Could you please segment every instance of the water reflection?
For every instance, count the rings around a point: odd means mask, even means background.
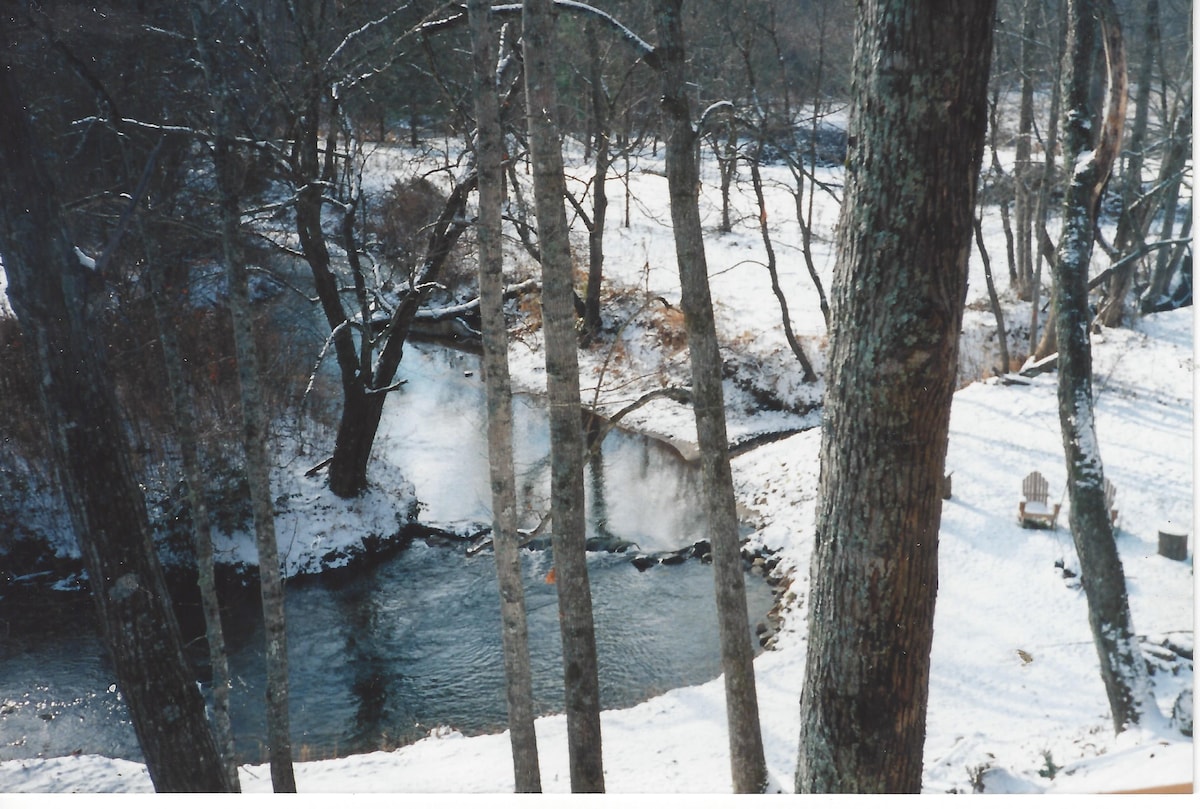
[[[388,400],[381,425],[378,452],[418,483],[418,496],[423,503],[422,520],[429,522],[490,521],[490,491],[488,477],[484,391],[478,373],[478,358],[438,346],[416,344],[408,347],[400,374],[409,382]],[[616,536],[637,543],[647,553],[684,548],[707,534],[701,509],[699,470],[684,462],[673,449],[639,436],[612,429],[603,440],[600,456],[588,462],[585,487],[589,536]],[[545,405],[534,397],[514,397],[514,455],[521,526],[532,529],[549,510],[549,441]]]
[[[421,738],[434,726],[448,725],[471,734],[501,729],[506,721],[498,593],[492,555],[467,556],[463,547],[430,547],[418,542],[409,550],[350,580],[296,582],[286,588],[293,748],[299,758],[325,757],[391,747]],[[137,759],[139,749],[98,640],[87,599],[67,598],[59,610],[33,603],[8,625],[0,658],[0,760],[87,752]],[[720,674],[712,568],[697,561],[639,571],[624,554],[588,553],[603,708],[626,707],[675,687],[707,681]],[[415,345],[407,352],[403,372],[410,383],[389,401],[378,448],[416,482],[426,521],[487,520],[490,510],[483,400],[473,357]],[[668,449],[613,430],[587,465],[590,534],[633,540],[647,553],[683,548],[704,535],[697,473]],[[261,761],[265,756],[263,636],[256,588],[246,588],[223,605],[233,684],[231,709],[237,748],[244,761]],[[555,588],[544,581],[552,563],[548,552],[526,550],[521,552],[537,713],[563,711],[560,635]],[[529,526],[548,510],[548,442],[544,411],[533,399],[518,398],[515,442],[520,496]],[[750,625],[762,619],[773,603],[769,587],[757,577],[747,577]],[[189,648],[198,672],[206,671],[202,625],[191,616]]]

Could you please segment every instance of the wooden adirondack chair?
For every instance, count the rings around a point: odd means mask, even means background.
[[[1046,479],[1039,472],[1033,471],[1025,478],[1022,485],[1023,498],[1019,505],[1019,522],[1022,527],[1031,528],[1056,528],[1057,517],[1062,503],[1049,504],[1049,488]]]

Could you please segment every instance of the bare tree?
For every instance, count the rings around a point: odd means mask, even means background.
[[[564,200],[566,195],[562,157],[555,115],[557,107],[554,17],[550,0],[523,0],[522,15],[528,127],[543,280],[542,302],[551,446],[551,509],[554,535],[552,544],[560,612],[571,785],[574,792],[604,792],[600,716],[600,699],[591,594],[586,563],[584,503],[584,460],[572,265]]]
[[[197,582],[201,597],[209,655],[213,701],[212,720],[215,736],[230,783],[238,786],[239,780],[230,712],[231,679],[216,584],[211,522],[207,504],[196,430],[196,410],[185,375],[185,363],[179,343],[173,303],[179,299],[179,290],[167,282],[166,271],[158,259],[163,258],[148,236],[143,233],[146,249],[147,266],[153,268],[150,274],[150,289],[171,400],[171,410],[184,473],[197,572]]]
[[[513,461],[513,421],[504,302],[502,231],[503,181],[503,145],[497,86],[498,73],[490,8],[484,0],[469,0],[467,7],[472,35],[477,129],[476,146],[479,207],[476,226],[479,249],[479,278],[483,357],[482,374],[486,390],[488,450],[493,512],[493,544],[499,588],[509,724],[516,792],[541,792],[540,770],[534,720],[532,679],[528,643],[528,634],[517,530],[516,482]]]
[[[691,120],[690,104],[686,94],[685,53],[681,15],[682,0],[658,0],[655,5],[659,43],[655,49],[663,87],[662,103],[668,128],[665,157],[674,237],[692,373],[693,401],[701,460],[702,485],[712,547],[722,667],[724,677],[733,788],[738,793],[757,793],[766,790],[767,778],[759,716],[735,502],[729,458],[723,395],[722,363],[713,314],[698,202],[699,175],[696,153],[697,132]]]
[[[1142,174],[1145,158],[1154,58],[1159,45],[1159,5],[1157,0],[1147,0],[1145,14],[1145,27],[1134,104],[1134,121],[1126,142],[1127,157],[1120,179],[1121,212],[1113,242],[1114,258],[1118,259],[1141,247],[1144,220],[1147,206],[1138,204],[1142,194]],[[1106,285],[1105,298],[1099,308],[1097,319],[1102,325],[1110,327],[1120,325],[1125,313],[1126,301],[1130,291],[1136,267],[1135,262],[1128,262],[1110,277]]]
[[[155,789],[164,792],[224,792],[237,790],[223,764],[205,713],[205,705],[185,658],[182,637],[152,545],[146,505],[133,472],[104,352],[94,336],[89,293],[102,279],[81,265],[28,119],[28,109],[16,90],[14,74],[6,60],[0,61],[0,252],[9,284],[9,297],[42,369],[39,391],[50,426],[55,464],[64,483],[72,524],[81,546],[102,633]]]
[[[1175,237],[1175,222],[1182,206],[1184,218],[1178,237],[1183,241],[1173,250],[1161,250],[1157,256],[1148,286],[1142,297],[1142,310],[1149,311],[1161,306],[1169,288],[1171,280],[1184,255],[1191,216],[1191,205],[1181,206],[1181,191],[1188,168],[1188,160],[1192,150],[1192,81],[1187,79],[1176,98],[1167,151],[1162,162],[1152,195],[1161,201],[1162,219],[1159,235],[1160,241],[1169,242]]]
[[[259,382],[258,361],[249,296],[249,272],[241,248],[241,190],[246,174],[240,151],[233,137],[231,92],[219,62],[209,48],[214,10],[205,0],[194,0],[192,8],[197,47],[204,75],[213,103],[211,157],[215,173],[222,258],[229,288],[229,303],[235,342],[242,415],[242,439],[257,553],[265,637],[266,689],[265,695],[268,754],[273,787],[276,792],[296,792],[296,785],[291,750],[287,643],[283,577],[280,565],[271,494],[268,425]]]
[[[1015,160],[1016,276],[1016,290],[1020,300],[1029,300],[1033,292],[1032,288],[1034,275],[1033,222],[1036,193],[1036,170],[1032,160],[1034,116],[1034,66],[1037,26],[1036,13],[1042,5],[1034,0],[1024,0],[1021,12],[1020,61],[1019,65],[1020,95],[1018,128]]]
[[[1126,99],[1124,51],[1119,23],[1111,0],[1069,0],[1068,50],[1063,87],[1066,114],[1063,120],[1064,159],[1070,178],[1062,207],[1062,230],[1055,264],[1058,344],[1058,401],[1068,478],[1070,525],[1079,559],[1090,624],[1116,732],[1138,724],[1146,713],[1155,710],[1142,653],[1132,625],[1124,576],[1105,499],[1104,474],[1095,427],[1089,330],[1088,273],[1093,245],[1098,202],[1120,147]],[[1097,137],[1093,134],[1092,63],[1098,30],[1102,28],[1109,89]]]
[[[1049,31],[1064,31],[1063,37],[1051,36],[1051,41],[1060,41],[1054,62],[1049,114],[1045,129],[1046,135],[1042,145],[1043,163],[1032,224],[1038,246],[1032,286],[1030,329],[1030,353],[1036,360],[1044,359],[1056,350],[1056,329],[1053,314],[1048,316],[1044,330],[1039,337],[1039,319],[1041,312],[1043,266],[1054,261],[1054,248],[1047,229],[1047,222],[1052,204],[1052,192],[1057,176],[1056,155],[1059,149],[1058,138],[1062,96],[1061,83],[1065,35],[1066,3],[1059,3],[1054,25],[1043,12],[1042,29]],[[1054,305],[1052,295],[1050,306]]]
[[[589,21],[585,26],[585,35],[587,42],[592,115],[594,123],[595,146],[594,167],[592,186],[593,208],[588,226],[589,236],[589,263],[586,289],[584,297],[585,308],[582,335],[585,340],[590,340],[598,334],[603,324],[600,309],[601,286],[604,267],[604,236],[608,208],[607,177],[612,158],[610,132],[610,102],[605,87],[598,33],[594,22]]]
[[[866,0],[858,5],[849,150],[835,270],[814,551],[812,555],[806,667],[801,701],[801,737],[795,784],[796,792],[915,792],[920,790],[938,566],[937,551],[950,407],[956,379],[959,332],[964,308],[975,193],[986,127],[987,86],[995,4],[952,0]]]
[[[761,143],[759,150],[750,159],[752,186],[759,211],[759,227],[767,258],[767,267],[771,282],[772,290],[779,304],[781,312],[781,319],[785,337],[794,355],[801,365],[804,381],[810,383],[816,382],[817,376],[793,329],[786,297],[779,283],[778,264],[771,237],[759,160],[761,153]]]

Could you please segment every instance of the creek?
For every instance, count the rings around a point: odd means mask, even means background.
[[[434,727],[448,726],[469,734],[501,730],[506,716],[497,588],[492,553],[466,554],[466,543],[417,542],[406,550],[352,576],[322,577],[288,583],[287,600],[293,752],[300,761],[394,747],[423,738]],[[89,601],[78,593],[39,593],[0,603],[0,761],[83,752],[140,760],[140,752],[94,624]],[[589,575],[593,594],[603,709],[627,707],[670,689],[709,681],[720,674],[712,568],[696,560],[638,570],[630,553],[588,553]],[[410,381],[389,400],[377,451],[414,482],[422,502],[422,522],[451,524],[487,521],[488,494],[483,405],[476,358],[447,349],[418,345],[408,347],[401,374]],[[704,535],[697,471],[669,447],[641,436],[612,430],[588,470],[589,535],[633,541],[645,553],[684,549]],[[255,588],[244,588],[225,598],[224,619],[233,678],[233,716],[238,755],[245,762],[264,761],[262,626]],[[562,670],[555,586],[545,582],[553,563],[548,550],[522,550],[536,709],[539,715],[562,712]],[[535,515],[548,499],[548,439],[543,408],[533,399],[518,396],[514,445],[522,504]],[[760,576],[746,575],[751,630],[773,606],[772,590]],[[193,611],[183,610],[183,625],[203,689],[208,690],[202,629]]]

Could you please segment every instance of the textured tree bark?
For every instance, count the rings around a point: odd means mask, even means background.
[[[795,785],[796,792],[916,792],[920,790],[937,576],[937,550],[950,408],[955,382],[976,186],[986,125],[986,97],[995,4],[960,0],[865,0],[858,7],[846,189],[839,230],[808,623],[809,637],[801,706],[801,738]]]
[[[713,555],[718,624],[725,689],[733,786],[735,793],[757,793],[766,790],[767,778],[758,708],[748,616],[724,410],[722,364],[713,315],[698,203],[699,174],[695,147],[697,136],[692,124],[685,80],[685,57],[680,0],[658,0],[655,10],[659,43],[655,50],[660,60],[663,91],[662,101],[668,127],[665,158],[672,218],[693,381],[693,401],[701,459],[702,484]]]
[[[1104,474],[1094,420],[1087,281],[1099,198],[1119,149],[1124,118],[1125,88],[1123,75],[1109,71],[1109,94],[1098,139],[1094,138],[1090,99],[1092,61],[1099,19],[1103,20],[1105,51],[1110,65],[1122,64],[1120,34],[1111,0],[1069,0],[1068,50],[1063,95],[1066,112],[1063,117],[1064,161],[1070,178],[1063,204],[1063,227],[1055,263],[1058,343],[1058,401],[1068,478],[1070,526],[1079,558],[1090,623],[1115,729],[1118,733],[1137,723],[1154,708],[1145,666],[1130,615],[1124,575],[1104,494]]]
[[[39,392],[49,421],[55,465],[62,477],[73,527],[81,547],[102,633],[155,789],[161,792],[228,792],[236,789],[221,761],[194,676],[185,659],[181,635],[153,549],[145,503],[131,467],[115,397],[109,384],[105,354],[92,337],[88,300],[103,279],[88,276],[78,260],[13,79],[6,65],[0,65],[0,250],[9,284],[8,295],[43,370]]]
[[[507,703],[516,792],[522,793],[541,792],[526,611],[519,553],[515,472],[513,462],[513,420],[504,301],[502,231],[503,181],[503,140],[495,75],[496,57],[489,5],[483,0],[468,0],[474,67],[473,82],[477,124],[476,152],[479,204],[477,226],[482,344],[482,375],[486,390],[488,451],[493,513],[493,545],[499,585]]]
[[[572,261],[564,203],[566,194],[561,151],[554,114],[557,107],[554,22],[551,0],[524,0],[522,15],[529,137],[543,278],[543,312],[551,449],[551,506],[554,534],[552,544],[560,612],[571,785],[573,792],[604,792],[598,675],[592,606],[585,551],[583,438],[578,377]]]

